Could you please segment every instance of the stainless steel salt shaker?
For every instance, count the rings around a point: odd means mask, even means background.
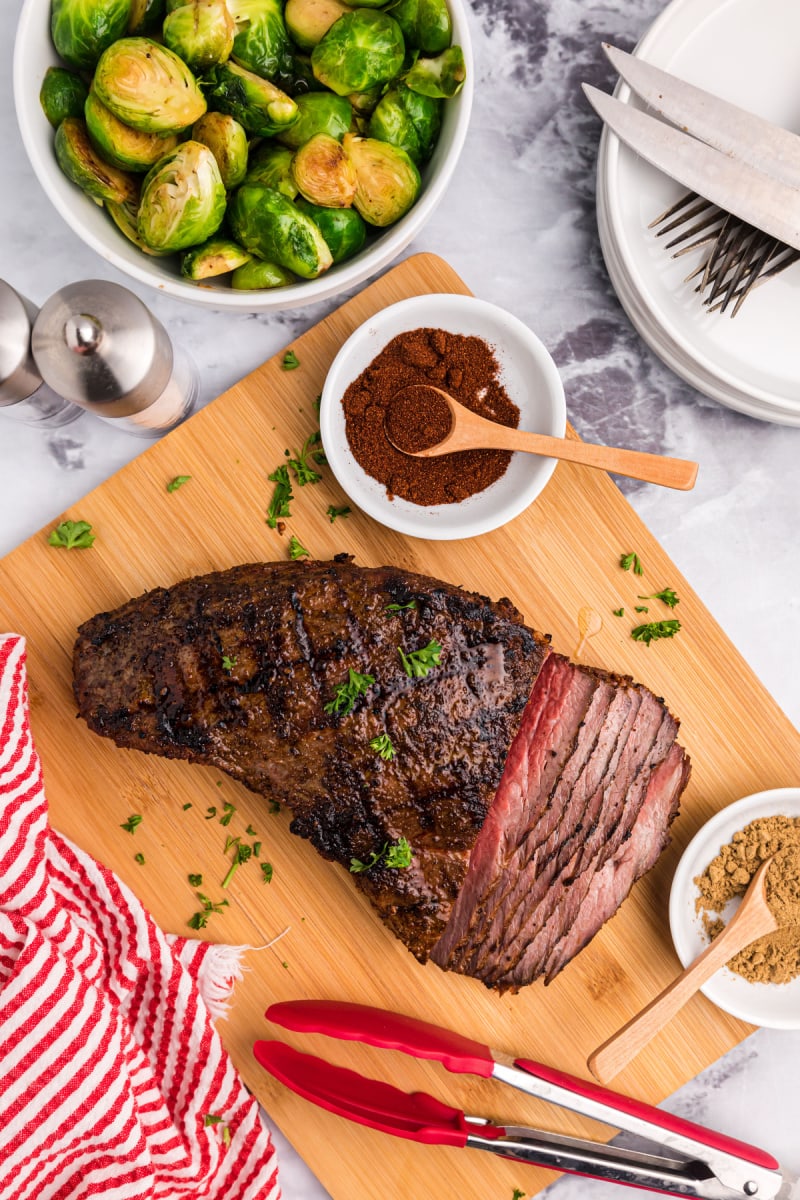
[[[55,393],[42,379],[33,360],[30,347],[32,324],[37,314],[36,307],[6,282],[0,279],[0,414],[40,428],[54,428],[68,424],[82,415],[80,409]]]
[[[166,330],[136,295],[118,284],[100,280],[87,280],[65,286],[45,302],[34,323],[31,346],[37,368],[47,383],[76,404],[118,428],[138,436],[155,438],[175,427],[191,413],[197,396],[197,376],[191,360],[172,344]]]

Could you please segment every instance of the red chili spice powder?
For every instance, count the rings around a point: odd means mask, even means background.
[[[436,328],[421,328],[396,336],[347,389],[343,398],[347,440],[353,454],[365,472],[386,486],[390,500],[397,496],[425,506],[459,502],[491,485],[505,473],[511,460],[511,452],[492,450],[463,451],[429,459],[413,459],[393,446],[386,432],[387,413],[392,409],[393,433],[401,433],[395,440],[409,449],[423,449],[440,441],[449,427],[449,412],[443,428],[442,402],[429,392],[409,393],[418,398],[419,414],[416,426],[405,397],[401,407],[392,403],[398,392],[413,385],[433,384],[476,413],[510,427],[518,427],[520,412],[499,381],[500,366],[491,346],[479,337],[455,334]]]

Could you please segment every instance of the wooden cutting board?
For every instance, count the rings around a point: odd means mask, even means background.
[[[273,489],[266,477],[318,424],[314,404],[329,365],[344,339],[377,309],[416,293],[469,290],[445,262],[429,254],[405,261],[292,344],[301,366],[284,372],[279,354],[74,506],[65,516],[90,522],[98,538],[89,552],[50,548],[43,530],[0,563],[0,627],[27,637],[33,730],[43,761],[53,824],[119,873],[169,932],[188,933],[186,921],[199,906],[186,875],[201,872],[204,893],[231,906],[211,918],[203,937],[258,947],[286,931],[273,947],[246,952],[247,970],[221,1034],[246,1082],[336,1200],[421,1200],[444,1195],[473,1200],[539,1191],[553,1175],[475,1152],[419,1146],[350,1124],[295,1097],[264,1074],[250,1055],[254,1039],[276,1037],[409,1090],[421,1088],[470,1112],[597,1137],[611,1132],[489,1082],[457,1077],[399,1054],[284,1033],[262,1018],[268,1003],[300,996],[358,1000],[437,1021],[499,1048],[585,1075],[587,1054],[658,991],[678,970],[667,925],[668,888],[680,851],[702,822],[725,804],[756,790],[797,784],[800,774],[800,738],[607,475],[561,463],[544,493],[527,512],[499,531],[470,541],[428,543],[392,533],[358,512],[331,525],[325,509],[347,501],[328,470],[322,483],[298,489],[284,536],[265,526],[265,511]],[[603,628],[584,648],[582,661],[629,673],[663,696],[682,721],[681,738],[695,765],[671,847],[597,938],[553,983],[498,997],[479,983],[422,966],[388,933],[344,873],[289,833],[289,817],[218,772],[117,749],[76,722],[69,659],[78,623],[156,585],[243,562],[286,558],[292,531],[318,559],[349,550],[362,565],[397,564],[515,602],[533,627],[552,634],[555,648],[570,654],[578,643],[577,614],[587,604],[602,616]],[[657,1103],[751,1032],[698,996],[615,1083],[620,1090]],[[667,587],[679,594],[680,635],[648,647],[629,638],[635,596]],[[253,863],[243,865],[225,893],[225,836],[242,834],[254,827],[275,875],[267,886]],[[619,555],[635,549],[646,569],[641,579],[619,569]],[[120,828],[132,812],[144,818],[133,836]],[[192,480],[171,495],[164,485],[179,473]],[[218,822],[226,801],[237,809],[226,828]]]

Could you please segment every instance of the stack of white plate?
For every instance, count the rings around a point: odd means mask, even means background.
[[[687,276],[702,260],[701,250],[674,260],[648,225],[687,190],[644,162],[606,130],[602,137],[598,165],[597,213],[603,255],[615,290],[634,326],[651,348],[671,369],[701,392],[731,408],[761,419],[800,427],[800,262],[752,292],[735,317],[706,311]],[[658,66],[783,127],[800,132],[800,77],[798,70],[800,39],[800,4],[795,0],[673,0],[641,40],[636,53]],[[637,103],[621,82],[615,94],[624,101]]]

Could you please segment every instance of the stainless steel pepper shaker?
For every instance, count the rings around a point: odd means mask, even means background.
[[[6,282],[0,279],[0,414],[40,428],[54,428],[68,424],[82,415],[81,410],[57,394],[44,382],[36,367],[31,354],[31,329],[37,314],[36,307]]]
[[[114,426],[134,435],[155,438],[175,427],[191,413],[197,396],[197,377],[192,361],[172,344],[166,330],[136,295],[118,284],[100,280],[87,280],[65,286],[46,301],[33,324],[32,350],[36,365],[44,380],[68,399]]]

